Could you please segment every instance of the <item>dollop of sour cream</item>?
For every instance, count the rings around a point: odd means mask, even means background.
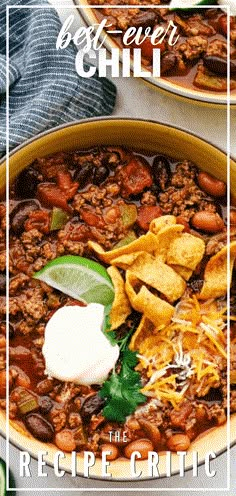
[[[56,311],[46,325],[45,334],[45,339],[42,351],[45,359],[46,367],[45,373],[49,376],[64,381],[69,381],[82,385],[101,384],[106,380],[110,371],[114,366],[119,356],[119,345],[112,346],[108,339],[102,331],[102,326],[104,318],[104,306],[100,304],[92,303],[85,306],[64,306]]]

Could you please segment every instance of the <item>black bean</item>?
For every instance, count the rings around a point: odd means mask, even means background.
[[[30,432],[33,436],[41,441],[46,442],[50,442],[53,440],[54,434],[54,430],[52,425],[38,413],[34,413],[27,415],[27,416],[25,420],[26,426]]]
[[[12,211],[10,215],[10,223],[11,229],[17,234],[24,230],[24,223],[29,215],[32,211],[40,209],[40,203],[34,200],[24,200],[20,202],[19,202],[16,206]]]
[[[168,185],[170,181],[171,171],[170,164],[168,160],[165,156],[155,156],[153,163],[152,170],[155,181],[157,185],[160,190],[164,191]]]
[[[227,60],[228,59],[217,56],[211,55],[206,55],[203,57],[203,61],[206,68],[212,72],[223,76],[227,76]],[[231,74],[236,74],[236,65],[235,61],[231,61],[230,64],[230,70]]]
[[[99,185],[103,183],[109,175],[109,168],[104,165],[102,165],[94,170],[93,181],[93,182],[95,185]]]
[[[39,407],[42,414],[48,414],[51,409],[53,405],[53,402],[50,397],[46,396],[41,396],[43,397],[39,397]]]
[[[75,174],[73,180],[79,182],[79,189],[83,189],[88,183],[92,181],[92,179],[94,167],[92,163],[87,163],[80,168]]]
[[[177,58],[175,54],[171,51],[168,51],[162,56],[161,61],[161,75],[164,75],[172,71],[175,67],[177,62]]]
[[[0,275],[0,295],[5,295],[6,291],[6,274],[1,272]]]
[[[34,197],[37,189],[37,186],[39,182],[38,175],[38,171],[33,168],[34,167],[30,167],[21,171],[21,172],[18,176],[16,183],[16,195],[21,198],[30,198]]]
[[[143,11],[136,15],[131,19],[130,24],[131,25],[137,28],[140,27],[146,28],[147,27],[152,27],[155,25],[156,21],[156,14],[155,12],[150,10],[151,11]]]
[[[85,418],[89,417],[100,412],[104,404],[104,400],[97,393],[85,398],[80,411],[81,416]]]

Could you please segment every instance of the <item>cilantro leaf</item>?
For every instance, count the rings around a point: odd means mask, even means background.
[[[120,422],[124,422],[127,416],[134,412],[138,404],[146,402],[146,396],[141,393],[140,390],[141,386],[140,375],[134,368],[138,361],[136,353],[126,348],[121,352],[121,368],[118,374],[114,369],[109,379],[105,381],[100,391],[100,396],[106,399],[106,404],[103,410],[103,414],[108,420]]]

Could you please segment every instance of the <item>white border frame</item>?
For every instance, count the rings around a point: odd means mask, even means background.
[[[90,488],[86,487],[70,488],[56,488],[34,487],[14,488],[10,487],[9,475],[10,467],[9,410],[9,387],[7,387],[6,397],[7,405],[6,411],[7,415],[6,428],[6,483],[8,491],[59,491],[63,492],[68,491],[79,492],[118,491],[118,492],[126,490],[128,492],[135,491],[139,492],[144,491],[149,492],[186,491],[190,492],[205,491],[213,492],[217,491],[230,492],[230,387],[230,308],[228,303],[227,308],[227,436],[227,486],[222,488],[201,488],[183,487],[169,488],[125,487],[126,481],[106,481],[113,483],[108,487],[104,487]],[[61,10],[70,9],[111,8],[130,8],[130,5],[103,5],[99,6],[95,5],[84,6],[74,5],[63,5],[57,4],[55,5],[7,5],[6,8],[6,182],[7,186],[6,191],[6,273],[7,276],[6,291],[7,296],[6,301],[7,348],[6,361],[6,370],[9,371],[9,271],[9,14],[11,9],[38,9],[51,8]],[[226,138],[227,148],[227,181],[228,185],[227,192],[227,244],[229,248],[230,241],[230,223],[229,219],[230,207],[230,149],[231,145],[230,128],[230,57],[228,57],[227,66],[227,102],[226,106],[227,134]],[[230,290],[230,251],[228,248],[227,252],[227,273],[228,277],[227,294],[227,300],[229,304]],[[227,51],[230,55],[230,7],[225,5],[227,12],[227,26],[228,30],[227,43]],[[156,6],[152,5],[146,5],[141,8],[165,8],[165,5]],[[113,486],[117,482],[124,484],[122,488]],[[212,8],[212,5],[199,6],[199,8]],[[140,8],[141,5],[132,5],[132,8]],[[137,481],[127,480],[128,484]],[[97,480],[92,478],[87,480]],[[195,8],[197,6],[190,6]]]

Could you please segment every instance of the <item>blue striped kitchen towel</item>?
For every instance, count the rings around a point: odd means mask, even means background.
[[[86,79],[78,76],[75,69],[75,61],[76,51],[72,44],[65,49],[61,50],[56,50],[56,42],[61,26],[60,20],[54,8],[23,8],[24,7],[41,5],[48,6],[47,0],[1,0],[0,5],[0,156],[5,155],[6,145],[6,86],[7,82],[6,71],[6,5],[12,6],[9,10],[9,97],[9,145],[11,149],[36,134],[54,126],[82,118],[111,114],[115,103],[116,89],[112,82],[104,78],[99,78],[96,73],[94,77]]]

